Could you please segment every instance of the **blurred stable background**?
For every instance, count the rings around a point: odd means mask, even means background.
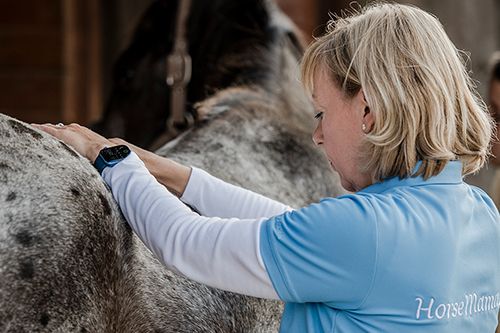
[[[0,0],[0,112],[27,122],[77,123],[88,124],[99,119],[111,89],[113,64],[122,50],[126,47],[133,31],[143,13],[153,0]],[[478,84],[478,91],[486,98],[488,60],[491,53],[500,48],[500,0],[412,0],[404,3],[412,3],[436,15],[440,20],[457,47],[470,53],[470,68]],[[278,4],[309,37],[321,34],[329,17],[328,12],[339,13],[350,5],[351,0],[277,0]],[[468,177],[468,181],[490,192],[493,174],[493,167],[483,169],[479,175]],[[360,0],[361,5],[367,1]]]

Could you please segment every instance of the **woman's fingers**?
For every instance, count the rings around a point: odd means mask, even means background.
[[[32,126],[46,132],[70,145],[81,154],[93,162],[95,161],[101,149],[106,147],[115,146],[116,144],[87,128],[78,124],[73,124],[58,126],[51,124],[32,124]]]

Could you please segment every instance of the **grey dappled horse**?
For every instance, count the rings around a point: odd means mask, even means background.
[[[253,298],[206,287],[169,271],[157,261],[127,225],[107,186],[89,161],[61,142],[12,118],[0,114],[0,332],[277,332],[283,303]],[[301,55],[292,31],[283,28],[280,20],[268,20],[269,29],[276,32],[271,50],[259,44],[255,51],[264,52],[265,60],[239,58],[231,63],[271,65],[265,74],[258,72],[258,80],[238,80],[213,90],[204,97],[192,100],[196,121],[194,126],[156,152],[189,165],[198,166],[230,182],[238,184],[296,207],[343,193],[321,150],[314,146],[311,136],[315,124],[313,110],[297,80],[297,62]],[[240,75],[251,76],[252,71]]]

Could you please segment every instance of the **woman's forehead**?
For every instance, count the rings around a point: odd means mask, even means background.
[[[324,69],[320,67],[316,69],[314,73],[312,83],[313,81],[312,98],[315,100],[320,97],[326,88],[331,88],[332,86],[331,82]]]

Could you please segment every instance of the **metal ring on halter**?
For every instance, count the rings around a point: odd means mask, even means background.
[[[63,123],[59,123],[54,126],[60,127],[65,125]]]

